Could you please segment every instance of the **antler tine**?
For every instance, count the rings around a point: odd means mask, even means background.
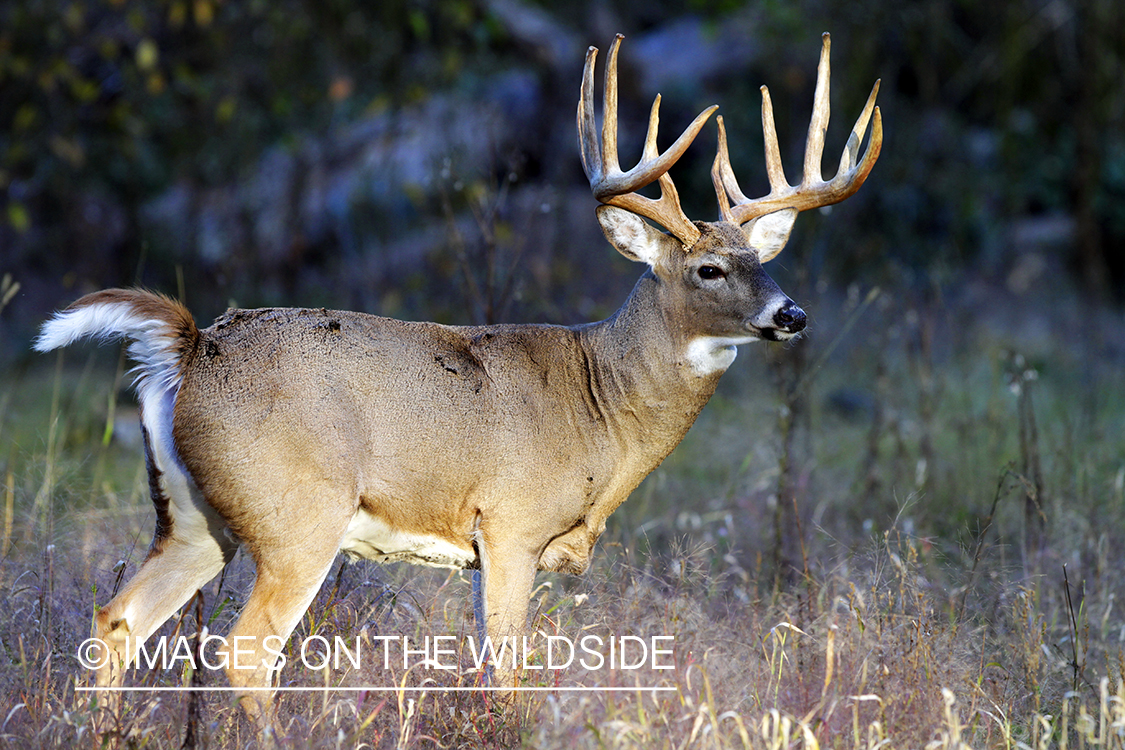
[[[618,34],[611,46],[606,65],[603,101],[603,120],[600,143],[596,134],[595,114],[590,103],[593,98],[593,71],[597,49],[591,46],[587,52],[577,116],[582,163],[593,193],[600,202],[623,208],[661,224],[689,248],[699,239],[699,231],[683,212],[675,187],[667,172],[686,150],[717,106],[712,106],[700,113],[663,155],[658,152],[656,141],[658,131],[660,96],[656,97],[650,112],[648,130],[641,159],[628,173],[621,170],[617,151],[617,55],[623,35]],[[659,181],[662,196],[657,200],[649,199],[635,192],[654,181]]]
[[[814,96],[814,106],[807,137],[802,184],[814,184],[822,181],[821,166],[825,137],[830,117],[830,36],[825,32],[822,36],[822,46],[817,73],[817,79]]]
[[[743,224],[761,216],[788,208],[799,211],[834,204],[854,194],[865,181],[881,151],[882,139],[881,113],[875,102],[880,84],[877,80],[849,136],[836,175],[829,181],[822,180],[821,167],[825,135],[829,119],[830,37],[826,32],[823,37],[814,102],[814,108],[807,136],[803,175],[800,186],[790,186],[785,177],[778,146],[771,99],[767,87],[762,87],[762,116],[767,168],[771,189],[768,195],[755,199],[746,198],[738,188],[726,152],[725,134],[720,126],[720,154],[715,161],[725,195],[719,196],[720,212],[725,220]],[[870,122],[873,126],[866,152],[857,161],[858,150]],[[727,208],[728,194],[734,205]]]
[[[577,113],[577,127],[579,136],[580,156],[584,172],[591,181],[601,178],[601,153],[600,144],[595,134],[596,130],[595,113],[589,103],[593,98],[593,69],[598,51],[596,47],[590,46],[587,51],[584,68],[583,79]]]
[[[857,158],[860,144],[865,134],[870,118],[874,115],[871,139],[868,148],[863,157],[855,177],[856,189],[865,181],[881,151],[882,139],[881,115],[878,107],[874,105],[882,79],[877,79],[861,113],[854,126],[845,146],[835,180],[844,178],[857,167]]]
[[[724,120],[720,114],[717,118],[719,135],[716,158],[712,168],[712,179],[718,198],[721,220],[734,222],[735,218],[731,210],[731,200],[736,206],[753,202],[741,191],[730,163]],[[785,176],[780,154],[770,95],[767,87],[762,86],[762,117],[767,173],[771,187],[770,196],[780,195],[792,189]]]
[[[613,41],[606,61],[603,92],[602,156],[603,162],[603,176],[621,172],[617,147],[618,111],[617,64],[619,50],[623,35],[618,33]]]
[[[741,194],[729,164],[729,159],[724,122],[722,115],[716,117],[718,129],[718,147],[711,171],[712,182],[716,193],[719,207],[720,221],[734,222],[730,209],[730,200],[727,193],[731,193],[731,187],[726,186],[725,180],[729,174],[735,194]]]
[[[716,192],[720,211],[720,220],[732,222],[735,220],[731,212],[731,198],[736,204],[750,200],[741,191],[729,162],[729,157],[725,127],[723,116],[719,115],[716,119],[718,128],[718,146],[715,160],[712,166],[711,175],[714,188]]]
[[[766,159],[767,172],[771,188],[771,194],[778,194],[791,188],[784,174],[784,169],[782,164],[771,99],[768,88],[764,85],[759,88],[762,95],[762,121]]]

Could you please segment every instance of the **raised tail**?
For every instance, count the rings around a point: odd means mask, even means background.
[[[234,550],[230,542],[215,536],[216,516],[207,506],[179,454],[174,435],[175,403],[186,381],[201,334],[187,308],[171,298],[141,290],[111,289],[86,295],[52,317],[43,326],[33,348],[45,352],[89,337],[102,341],[127,339],[129,357],[134,360],[144,453],[151,499],[156,513],[156,527],[152,544],[140,574],[97,617],[99,637],[111,654],[119,654],[127,664],[134,656],[124,644],[143,642],[194,590],[228,562]],[[108,663],[120,657],[112,655],[99,675],[99,685],[113,673]],[[149,599],[135,593],[137,586],[148,587]],[[150,568],[150,561],[165,554],[164,562]]]
[[[33,348],[41,352],[49,351],[88,337],[104,341],[123,338],[129,340],[128,354],[137,363],[137,388],[143,403],[177,390],[181,380],[184,355],[193,350],[199,339],[199,331],[189,311],[180,303],[162,295],[140,290],[109,289],[86,295],[55,315],[44,324]]]

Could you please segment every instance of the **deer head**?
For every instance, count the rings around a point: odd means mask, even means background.
[[[761,267],[783,250],[799,211],[834,204],[857,192],[878,158],[882,140],[881,116],[874,103],[880,83],[876,82],[846,144],[836,176],[824,181],[820,166],[829,114],[830,36],[823,34],[813,114],[807,138],[803,177],[799,185],[791,186],[784,175],[768,89],[763,85],[762,118],[771,193],[755,200],[744,196],[731,169],[723,117],[718,117],[719,139],[711,176],[717,194],[720,218],[718,222],[693,222],[685,215],[669,170],[688,148],[717,106],[704,109],[664,153],[657,152],[660,96],[653,102],[642,158],[627,173],[620,168],[617,150],[617,56],[623,36],[619,34],[611,45],[605,75],[602,129],[598,138],[593,108],[595,47],[587,52],[577,118],[582,163],[594,195],[603,204],[597,215],[607,239],[627,258],[647,263],[656,277],[681,288],[684,298],[680,315],[686,320],[709,322],[693,341],[694,361],[705,372],[733,359],[733,345],[758,339],[787,340],[805,328],[806,314],[782,293]],[[857,152],[873,114],[874,122],[870,142],[861,159]],[[661,198],[651,199],[636,192],[657,180]],[[651,220],[668,231],[660,232],[643,219]]]

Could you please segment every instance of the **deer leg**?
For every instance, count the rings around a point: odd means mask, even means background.
[[[253,590],[241,615],[219,650],[219,660],[225,664],[229,682],[234,688],[250,688],[239,696],[242,707],[268,733],[272,730],[274,713],[272,681],[279,668],[280,655],[290,635],[310,605],[332,566],[343,531],[342,526],[336,534],[303,536],[301,545],[258,549],[256,553],[257,575]]]
[[[525,632],[529,601],[534,581],[539,551],[527,548],[526,542],[517,535],[514,540],[507,539],[490,543],[487,529],[482,529],[484,542],[481,546],[481,573],[483,592],[483,616],[485,629],[493,644],[492,676],[495,686],[514,687],[518,678],[520,638]],[[510,650],[503,649],[504,644],[510,644]]]
[[[203,585],[217,574],[233,555],[235,547],[225,548],[212,540],[184,541],[172,538],[158,555],[149,558],[130,582],[109,604],[98,612],[96,618],[97,636],[115,656],[97,671],[97,686],[119,686],[123,679],[123,673],[133,662],[138,647]]]
[[[485,626],[482,572],[479,568],[471,572],[472,590],[472,600],[474,620],[478,639],[483,641],[487,633]]]
[[[170,523],[170,533],[160,536],[160,526],[152,550],[136,574],[109,604],[99,610],[95,618],[96,636],[104,647],[96,677],[96,686],[107,688],[119,687],[138,653],[138,647],[193,596],[197,590],[221,571],[237,551],[237,544],[224,536],[222,523],[210,510],[198,505],[189,497],[175,497],[178,502],[170,507],[165,523]],[[100,704],[115,712],[119,703],[119,693],[106,690],[97,693]]]

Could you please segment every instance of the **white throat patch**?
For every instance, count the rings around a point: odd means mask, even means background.
[[[701,377],[726,370],[734,361],[737,353],[736,346],[758,340],[758,336],[749,335],[741,337],[724,337],[700,336],[691,340],[686,348],[685,357],[694,374]]]

